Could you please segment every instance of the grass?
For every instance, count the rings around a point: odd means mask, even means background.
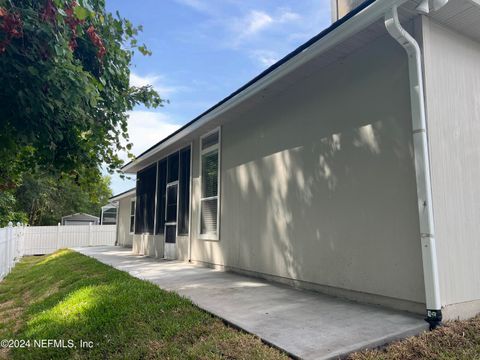
[[[61,250],[49,256],[35,257],[25,257],[0,284],[0,339],[16,339],[31,340],[31,348],[0,349],[0,358],[25,359],[77,359],[82,358],[99,359],[286,359],[285,355],[261,342],[258,338],[227,326],[220,320],[203,311],[184,298],[172,292],[167,292],[148,282],[139,280],[88,257],[69,250]],[[49,347],[45,348],[33,347],[33,341],[42,339],[64,339],[66,348]],[[80,348],[79,340],[94,342],[92,348]],[[75,347],[69,348],[71,339]]]
[[[449,359],[468,360],[480,359],[480,315],[475,318],[464,321],[456,321],[446,322],[444,326],[440,327],[433,331],[425,332],[418,336],[408,338],[404,340],[395,342],[382,349],[369,350],[352,354],[347,358],[351,360],[402,360],[406,359],[413,360],[417,359],[436,360],[445,360]]]
[[[184,298],[174,293],[167,292],[148,282],[139,280],[90,258],[68,250],[62,250],[49,256],[35,257],[25,257],[0,284],[0,339],[31,339],[31,348],[0,349],[0,358],[23,359],[179,359],[286,359],[285,354],[262,343],[258,338],[227,326],[220,320],[203,311]],[[450,322],[436,330],[393,343],[381,349],[369,350],[352,354],[347,358],[351,360],[404,359],[480,359],[480,316],[471,320]],[[34,348],[32,342],[40,339],[63,339],[68,347],[68,340],[73,340],[74,348]],[[93,341],[93,348],[80,348],[79,340]]]

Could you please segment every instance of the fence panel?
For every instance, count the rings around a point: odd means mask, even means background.
[[[58,239],[59,226],[36,226],[34,227],[26,227],[25,231],[24,244],[24,255],[51,254],[59,248]]]
[[[10,225],[4,228],[0,228],[0,280],[2,280],[10,271],[18,260],[25,255],[40,255],[52,253],[61,248],[66,248],[90,246],[115,245],[116,237],[116,225],[88,225],[46,226],[14,226]]]
[[[22,247],[23,227],[19,226],[14,228],[11,222],[8,227],[4,228],[0,228],[0,281],[10,272],[14,265],[16,261],[20,259],[22,255]]]
[[[67,225],[65,226],[31,226],[24,228],[25,233],[24,237],[23,252],[24,255],[29,255],[50,254],[61,248],[66,248],[90,246],[115,245],[116,235],[116,225]]]
[[[115,245],[116,239],[116,225],[104,225],[100,226],[92,226],[91,246],[110,245],[112,246]]]
[[[10,223],[8,227],[0,228],[0,281],[11,271],[16,261],[25,255],[37,255],[50,254],[61,248],[67,248],[89,246],[115,245],[116,237],[116,225],[92,225],[88,226],[82,225],[58,226],[37,226],[33,227],[25,226],[14,226]]]
[[[8,245],[7,228],[1,228],[0,231],[0,280],[4,278],[6,275],[8,271],[8,265],[9,261],[8,252]]]

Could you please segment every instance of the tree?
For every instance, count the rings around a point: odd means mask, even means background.
[[[20,222],[23,223],[27,223],[27,214],[21,211],[16,211],[16,200],[14,196],[11,192],[5,191],[0,192],[0,227],[4,227],[11,221],[14,223]]]
[[[107,176],[101,177],[96,181],[86,186],[80,186],[75,182],[73,178],[67,177],[58,178],[46,173],[41,174],[25,174],[22,185],[17,188],[15,193],[16,203],[16,213],[26,213],[27,223],[31,225],[55,225],[60,221],[61,217],[70,214],[80,212],[88,213],[96,216],[100,216],[101,206],[108,204],[108,200],[112,195],[110,188],[110,178]]]
[[[117,154],[121,150],[129,152],[130,146],[127,130],[127,112],[140,103],[148,107],[157,107],[163,105],[163,99],[149,86],[136,88],[129,86],[129,68],[135,50],[147,56],[149,52],[144,45],[138,45],[136,37],[141,29],[119,15],[105,12],[105,0],[0,0],[0,191],[12,191],[20,185],[24,173],[31,169],[38,169],[46,174],[73,177],[77,184],[88,184],[98,179],[100,166],[104,164],[110,172],[116,171],[122,163]]]

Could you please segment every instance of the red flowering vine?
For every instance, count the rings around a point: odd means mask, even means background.
[[[5,52],[6,48],[10,43],[13,38],[18,38],[22,36],[22,23],[20,17],[17,13],[12,13],[0,6],[0,30],[3,30],[4,34],[3,39],[0,32],[0,53]],[[73,52],[78,46],[77,42],[79,25],[85,25],[85,20],[78,18],[75,13],[75,8],[79,6],[76,0],[72,0],[64,10],[65,15],[64,20],[70,31],[70,38],[68,43],[69,49]],[[59,10],[56,6],[53,0],[46,0],[45,4],[40,13],[41,20],[56,25]],[[106,49],[101,38],[97,33],[93,25],[91,25],[87,28],[86,32],[90,40],[97,49],[97,58],[101,60],[106,55]]]
[[[84,24],[84,20],[79,20],[74,14],[74,8],[78,5],[76,1],[75,0],[70,3],[70,5],[65,9],[65,13],[67,14],[66,20],[65,20],[70,29],[72,33],[72,35],[69,42],[69,47],[71,51],[75,50],[77,46],[76,38],[78,37],[77,30],[78,25],[83,24]]]
[[[9,12],[7,9],[0,7],[0,28],[3,32],[4,38],[0,42],[0,53],[3,53],[6,49],[6,48],[10,43],[13,38],[20,38],[22,35],[22,22],[19,15],[16,13]]]
[[[98,49],[97,53],[97,57],[100,59],[104,58],[103,57],[106,53],[106,48],[105,48],[101,39],[95,31],[95,29],[93,25],[92,25],[87,29],[87,33],[89,37],[92,42],[97,48]]]

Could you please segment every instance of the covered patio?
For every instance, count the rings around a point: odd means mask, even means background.
[[[419,316],[375,306],[362,304],[313,292],[299,290],[286,286],[242,275],[195,266],[181,261],[161,261],[143,256],[132,255],[131,250],[113,246],[77,248],[73,249],[139,278],[150,281],[167,290],[174,291],[190,299],[201,308],[223,319],[232,325],[260,337],[263,341],[283,350],[293,357],[307,359],[323,359],[336,358],[357,350],[381,346],[391,341],[420,333],[428,328],[428,324]]]

